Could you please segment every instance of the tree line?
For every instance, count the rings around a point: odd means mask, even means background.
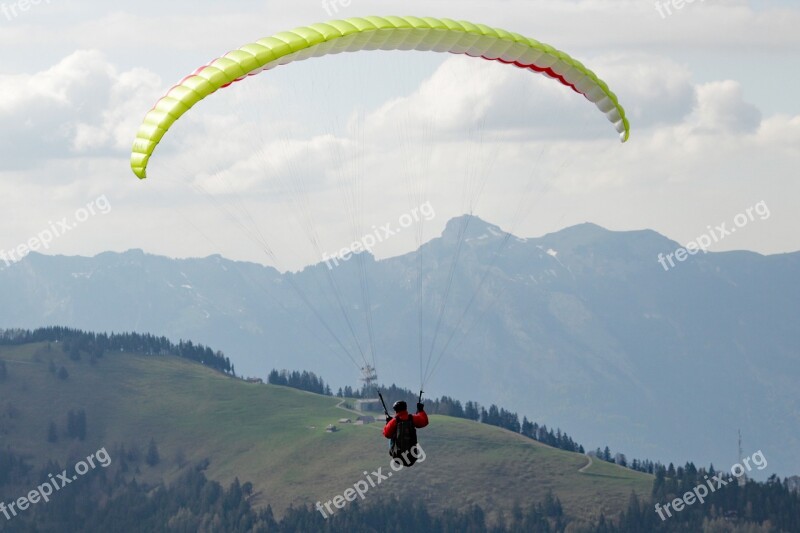
[[[234,366],[223,353],[202,345],[182,340],[175,344],[165,337],[136,333],[93,333],[65,327],[46,327],[33,330],[17,329],[0,330],[0,346],[12,346],[33,343],[59,343],[63,351],[73,360],[80,360],[83,354],[95,360],[107,353],[126,352],[152,356],[172,355],[194,361],[224,373],[235,375]]]
[[[274,369],[268,375],[268,384],[286,386],[322,395],[333,396],[330,387],[324,383],[324,381],[312,372],[304,371],[288,371],[286,370],[278,371]]]
[[[690,461],[684,466],[675,468],[671,463],[667,468],[662,465],[656,468],[656,476],[650,498],[641,499],[632,493],[627,509],[614,521],[608,521],[605,531],[609,533],[637,533],[643,531],[662,533],[681,531],[736,532],[748,533],[773,532],[790,533],[800,531],[800,492],[791,489],[787,479],[781,481],[774,473],[765,483],[742,478],[742,483],[729,473],[721,473],[714,470],[713,465],[708,469],[695,467]],[[668,515],[663,509],[664,505],[691,492],[697,487],[713,483],[715,490],[708,490],[703,503],[696,501],[677,512],[673,509]],[[656,503],[662,508],[661,516],[656,511]],[[717,475],[721,482],[712,479]]]

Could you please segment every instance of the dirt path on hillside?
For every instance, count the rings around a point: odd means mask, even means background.
[[[587,459],[588,457],[588,462],[585,466],[581,467],[577,472],[582,473],[587,469],[593,464],[593,459],[591,455],[586,454]]]

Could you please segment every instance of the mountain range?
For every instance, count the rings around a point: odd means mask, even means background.
[[[765,256],[746,251],[698,253],[666,270],[657,259],[680,245],[653,231],[611,231],[586,223],[537,238],[517,238],[474,216],[451,219],[441,235],[411,253],[378,261],[366,252],[331,269],[325,262],[284,274],[271,267],[213,256],[193,259],[174,259],[132,250],[122,253],[108,252],[89,258],[31,254],[0,272],[0,287],[6,304],[0,307],[0,327],[59,325],[98,331],[138,331],[204,343],[230,356],[238,374],[265,377],[271,368],[311,369],[334,386],[358,385],[359,367],[374,362],[381,382],[416,388],[425,369],[435,370],[425,385],[426,393],[499,405],[535,421],[563,429],[589,449],[606,445],[629,456],[667,462],[692,460],[725,470],[738,461],[737,432],[741,431],[744,455],[761,450],[770,463],[767,471],[787,475],[800,473],[800,291],[800,253]]]

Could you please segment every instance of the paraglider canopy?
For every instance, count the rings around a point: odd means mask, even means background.
[[[531,38],[485,25],[447,19],[390,16],[380,17],[351,18],[315,24],[276,34],[234,50],[198,69],[170,89],[147,114],[138,131],[131,155],[131,166],[135,175],[141,179],[146,178],[148,162],[159,142],[176,120],[202,99],[221,88],[277,66],[332,54],[370,50],[408,50],[446,52],[497,61],[542,74],[557,80],[594,103],[614,126],[624,143],[629,137],[629,124],[615,94],[590,70],[567,54]]]

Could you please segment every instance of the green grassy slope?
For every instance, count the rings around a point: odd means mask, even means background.
[[[136,443],[143,451],[151,438],[156,440],[163,462],[156,468],[144,467],[137,477],[147,480],[171,479],[179,473],[179,463],[189,464],[209,458],[208,476],[226,484],[236,478],[254,483],[256,504],[270,503],[278,513],[289,505],[329,500],[363,478],[364,470],[390,472],[387,442],[380,433],[380,423],[363,426],[339,425],[341,432],[325,433],[325,425],[355,415],[337,407],[338,400],[281,387],[246,383],[176,357],[154,357],[109,353],[92,365],[87,359],[71,362],[56,343],[11,347],[0,347],[0,359],[5,360],[9,376],[0,385],[0,446],[28,455],[32,464],[43,465],[49,457],[68,465],[105,445],[109,452],[116,443]],[[578,470],[588,463],[585,456],[554,449],[501,429],[451,417],[431,416],[431,425],[418,433],[427,458],[410,469],[400,471],[367,494],[398,494],[411,491],[427,498],[434,509],[479,503],[486,511],[508,510],[517,502],[541,501],[549,488],[561,499],[567,515],[587,519],[602,511],[614,513],[626,506],[631,490],[643,495],[650,491],[651,477],[596,460],[584,473]],[[63,434],[68,410],[86,409],[88,433],[85,443],[63,437],[51,444],[46,439],[48,423],[53,419]],[[69,379],[61,380],[47,369],[51,360],[69,371]]]

